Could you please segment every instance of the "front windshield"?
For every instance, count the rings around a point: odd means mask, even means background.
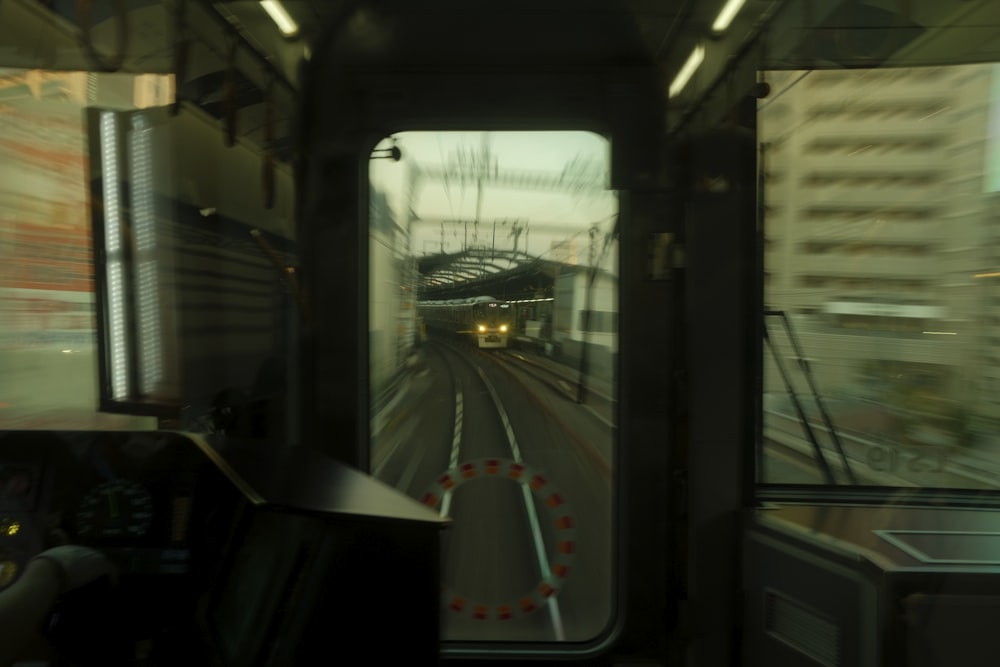
[[[1000,344],[1000,253],[997,249],[997,206],[1000,201],[1000,65],[969,64],[956,66],[853,70],[764,72],[772,94],[759,102],[758,128],[763,186],[765,333],[759,481],[777,484],[840,484],[973,489],[1000,488]]]
[[[606,629],[613,611],[614,521],[618,328],[618,197],[608,186],[610,145],[606,138],[587,132],[401,132],[377,145],[370,162],[369,273],[370,458],[373,476],[454,519],[443,548],[442,638],[447,641],[589,641]],[[394,146],[401,150],[402,160],[378,159]]]

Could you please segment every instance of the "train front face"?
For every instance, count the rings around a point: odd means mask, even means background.
[[[500,301],[487,301],[474,304],[472,321],[473,329],[473,334],[479,348],[507,348],[509,334],[513,329],[513,310],[510,304]]]

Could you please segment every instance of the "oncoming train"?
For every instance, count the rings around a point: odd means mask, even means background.
[[[427,328],[454,333],[463,336],[468,336],[478,348],[508,348],[509,337],[514,328],[514,310],[510,303],[490,296],[480,296],[463,299],[425,301],[418,303],[418,313]]]

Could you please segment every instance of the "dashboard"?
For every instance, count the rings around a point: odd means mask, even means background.
[[[367,646],[379,640],[386,626],[407,628],[407,651],[423,641],[427,655],[437,655],[439,534],[446,521],[434,510],[305,446],[275,448],[238,440],[218,440],[167,431],[115,432],[89,431],[0,431],[0,593],[15,582],[33,556],[51,547],[69,543],[93,547],[108,556],[118,569],[118,582],[103,578],[62,594],[42,625],[47,648],[81,666],[100,665],[257,664],[263,655],[272,655],[272,664],[299,664],[328,644],[330,626]],[[396,611],[386,611],[383,601],[394,596],[412,601]],[[385,620],[372,625],[374,614]]]
[[[94,432],[11,431],[0,433],[0,591],[16,581],[29,559],[45,549],[68,543],[97,547],[115,563],[121,576],[188,574],[191,567],[192,539],[192,513],[197,483],[205,467],[205,458],[191,440],[166,432]]]

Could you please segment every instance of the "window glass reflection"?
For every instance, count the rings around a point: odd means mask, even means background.
[[[376,145],[370,160],[369,350],[371,401],[371,465],[374,475],[455,520],[446,538],[442,601],[445,640],[582,641],[596,637],[609,622],[611,609],[613,412],[617,347],[617,198],[608,188],[608,141],[584,132],[459,133],[405,132]]]
[[[167,77],[156,75],[123,75],[0,68],[0,378],[0,429],[59,428],[155,428],[154,418],[98,413],[97,350],[89,196],[87,136],[84,108],[101,105],[124,110],[166,104],[173,94]]]

